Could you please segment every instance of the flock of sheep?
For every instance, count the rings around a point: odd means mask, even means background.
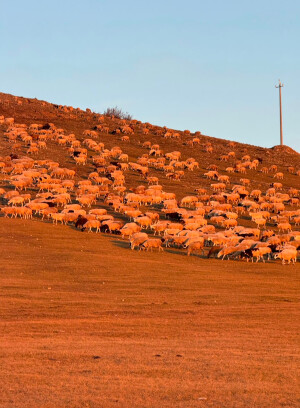
[[[281,259],[283,264],[296,264],[300,244],[300,224],[299,189],[284,187],[285,173],[300,176],[300,171],[291,166],[280,172],[275,164],[266,168],[260,158],[252,158],[248,155],[238,158],[232,142],[228,143],[228,153],[220,155],[219,160],[230,164],[221,175],[217,165],[211,163],[203,177],[211,181],[209,186],[196,188],[193,194],[178,200],[175,193],[165,191],[159,181],[165,178],[181,182],[186,172],[198,171],[199,163],[192,157],[183,159],[180,151],[163,152],[158,144],[147,141],[140,144],[145,152],[135,161],[129,161],[129,154],[118,146],[108,149],[100,139],[101,135],[111,132],[104,116],[99,116],[99,124],[93,129],[86,129],[80,139],[53,124],[16,124],[14,118],[0,116],[0,127],[12,154],[0,157],[0,184],[1,214],[6,217],[37,218],[67,225],[73,225],[83,231],[119,234],[124,239],[129,241],[131,249],[162,251],[166,248],[174,247],[186,250],[188,255],[201,253],[209,258],[213,256],[224,259],[242,259],[260,261]],[[165,139],[178,139],[185,137],[189,146],[200,147],[200,132],[191,135],[189,131],[179,132],[135,121],[118,120],[117,125],[112,131],[124,145],[131,142],[130,136],[138,129],[145,135],[152,132]],[[47,148],[50,143],[62,149],[77,169],[81,166],[86,168],[86,178],[79,178],[77,170],[59,166],[59,162],[51,159],[38,159],[34,156],[42,153],[47,156]],[[265,191],[250,188],[251,182],[245,175],[250,170],[272,175],[272,181]],[[135,173],[141,178],[141,184],[133,188],[126,181],[127,174]],[[214,146],[208,142],[202,146],[204,154],[212,154]],[[242,175],[238,184],[231,184],[231,175],[237,173]],[[246,219],[250,227],[242,226]],[[18,153],[26,148],[26,155]]]

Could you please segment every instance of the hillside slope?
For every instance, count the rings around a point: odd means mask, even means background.
[[[1,250],[0,355],[0,408],[108,408],[118,406],[125,408],[188,408],[203,407],[250,408],[299,407],[297,365],[299,359],[299,261],[300,238],[299,187],[299,154],[286,146],[268,149],[217,139],[198,133],[181,132],[135,121],[128,122],[41,101],[0,94],[0,246]],[[130,235],[121,236],[122,224],[140,223],[144,215],[149,222],[143,230],[150,238],[130,249]],[[82,214],[90,220],[101,222],[100,233],[82,231],[76,223]],[[259,262],[252,262],[246,251],[257,246],[268,250]],[[288,244],[295,254],[285,266],[276,257]],[[229,245],[237,255],[228,260],[212,259]],[[194,241],[181,233],[194,235],[203,246],[187,256]],[[145,243],[154,238],[164,247],[147,252]],[[256,229],[257,213],[265,223]],[[174,244],[174,237],[183,239],[182,245]],[[173,236],[165,229],[172,224]],[[142,217],[132,215],[132,211],[140,211]],[[236,221],[236,226],[224,225],[229,221]],[[175,214],[178,222],[170,222]],[[159,225],[165,228],[161,230],[153,230]],[[217,251],[208,259],[211,250]],[[205,176],[211,170],[212,178]]]
[[[120,146],[129,156],[129,161],[135,161],[150,150],[142,147],[143,142],[149,141],[153,144],[158,144],[164,153],[180,150],[182,159],[193,157],[199,164],[199,170],[192,172],[186,171],[181,183],[167,179],[161,171],[151,168],[151,175],[159,177],[159,181],[166,189],[177,193],[179,199],[187,194],[193,193],[194,189],[201,186],[206,187],[210,184],[203,176],[210,164],[216,164],[220,172],[224,172],[227,167],[232,165],[234,161],[239,160],[246,155],[250,155],[251,159],[259,158],[263,167],[269,167],[273,164],[278,165],[278,170],[286,173],[287,167],[292,166],[296,169],[300,169],[300,154],[286,146],[276,146],[270,149],[219,139],[204,135],[186,134],[180,131],[172,130],[180,135],[179,139],[162,137],[168,129],[157,126],[152,126],[147,134],[143,134],[142,130],[144,126],[140,121],[133,125],[134,133],[130,137],[130,143],[122,142],[119,134],[112,133],[123,122],[114,118],[104,117],[104,126],[109,128],[109,133],[99,131],[99,140],[104,143],[106,148],[110,149],[114,146]],[[82,133],[87,129],[92,129],[99,124],[99,119],[103,115],[66,106],[53,104],[43,101],[0,93],[0,115],[16,118],[14,122],[28,124],[37,123],[43,125],[50,122],[58,128],[62,128],[67,132],[75,134],[76,138],[82,142],[85,138]],[[62,166],[76,167],[73,161],[53,143],[49,143],[48,151],[40,151],[35,159],[56,158]],[[273,180],[273,174],[266,175],[250,169],[245,176],[255,183],[258,188],[266,189]],[[295,175],[287,174],[288,178],[285,181],[286,187],[299,187],[299,178]],[[11,147],[0,136],[0,147],[2,155],[11,154]],[[220,161],[220,157],[233,150],[236,155],[234,160]],[[239,183],[240,178],[245,177],[234,173],[231,177],[231,184]],[[195,137],[199,138],[199,143],[192,146],[188,144]],[[134,176],[130,181],[133,187],[140,183]],[[212,153],[207,153],[206,149],[210,144],[213,148]],[[25,154],[27,148],[23,147],[18,154]],[[80,169],[80,173],[83,177],[86,170]]]

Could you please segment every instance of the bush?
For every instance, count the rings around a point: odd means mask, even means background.
[[[123,109],[121,109],[116,106],[116,107],[111,108],[107,108],[106,111],[104,111],[103,115],[111,117],[114,117],[119,119],[132,120],[132,116],[127,112],[126,113],[121,110]]]

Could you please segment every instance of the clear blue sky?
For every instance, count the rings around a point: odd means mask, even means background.
[[[22,96],[35,97],[53,102],[102,112],[105,108],[117,105],[140,120],[179,129],[200,130],[207,135],[270,147],[279,143],[278,91],[274,87],[279,77],[284,84],[283,93],[283,126],[285,143],[300,151],[300,56],[299,48],[300,32],[300,4],[298,0],[273,1],[217,0],[180,0],[51,0],[0,0],[0,91]]]

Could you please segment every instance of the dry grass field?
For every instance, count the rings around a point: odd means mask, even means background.
[[[299,375],[300,314],[299,310],[300,264],[283,266],[278,259],[262,263],[205,258],[201,255],[186,256],[186,250],[167,248],[162,252],[130,251],[128,241],[118,235],[81,232],[72,226],[55,225],[36,217],[31,221],[0,216],[0,252],[1,256],[0,279],[0,408],[278,408],[295,408],[300,406]],[[214,146],[213,155],[203,153],[202,147],[191,147],[182,140],[166,140],[156,135],[133,135],[129,144],[122,144],[118,135],[104,134],[100,136],[108,148],[119,144],[128,153],[130,162],[148,151],[140,145],[147,140],[160,144],[164,151],[180,150],[185,158],[192,155],[201,164],[198,172],[186,172],[182,182],[167,179],[162,172],[152,169],[151,174],[159,177],[165,191],[174,192],[179,200],[201,185],[209,189],[210,181],[202,177],[208,165],[215,162],[222,171],[230,164],[219,161],[219,155],[229,152],[228,142],[201,135],[201,146],[209,140]],[[82,139],[82,132],[97,124],[97,118],[90,112],[65,112],[44,102],[0,94],[0,115],[13,116],[19,124],[53,122]],[[299,175],[286,173],[286,166],[300,167],[299,155],[288,148],[265,149],[236,143],[234,149],[240,157],[245,154],[262,157],[265,165],[278,164],[278,170],[284,172],[284,192],[291,188],[299,188]],[[245,176],[236,173],[231,176],[231,184],[246,176],[251,182],[251,188],[267,189],[274,180],[272,175],[249,170]],[[75,162],[51,140],[47,150],[39,153],[38,159],[50,158],[69,168],[75,168]],[[0,156],[9,155],[11,147],[3,137],[5,129],[0,127]],[[144,182],[136,173],[128,172],[125,176],[129,186],[134,187]],[[76,168],[76,182],[92,171],[92,164]],[[241,225],[254,227],[247,215],[240,218]],[[0,186],[7,188],[7,175],[0,174]],[[117,125],[111,119],[107,124],[112,129]],[[18,154],[23,156],[27,150],[23,145]]]
[[[299,367],[299,267],[282,267],[279,263],[257,264],[231,261],[207,260],[195,256],[188,259],[180,253],[142,253],[124,248],[125,242],[94,234],[85,234],[72,229],[29,221],[0,219],[1,275],[1,325],[0,404],[1,408],[112,407],[244,407],[299,407],[299,393],[297,371]]]

